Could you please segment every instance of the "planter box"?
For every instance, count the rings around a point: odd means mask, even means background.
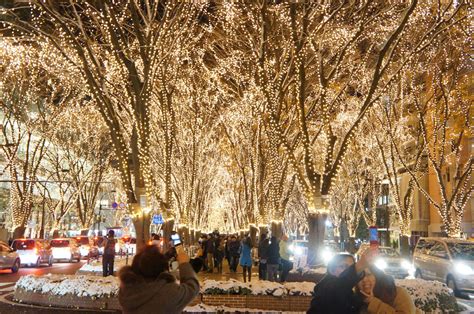
[[[278,311],[304,311],[308,310],[312,297],[310,296],[287,296],[279,297],[264,295],[232,295],[202,295],[202,303],[212,306],[225,306],[233,308],[243,308],[267,310]]]
[[[88,297],[80,297],[76,295],[67,294],[62,296],[38,293],[17,288],[15,290],[13,298],[18,302],[35,305],[70,308],[93,309],[104,309],[122,311],[117,297],[107,298],[107,297],[95,299]]]

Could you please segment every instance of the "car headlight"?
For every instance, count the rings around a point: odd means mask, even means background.
[[[326,249],[321,252],[321,256],[325,264],[328,264],[331,259],[333,258],[334,254],[332,251]]]
[[[385,260],[381,259],[379,259],[375,261],[374,265],[381,270],[384,270],[388,266]]]
[[[412,262],[411,264],[408,260],[402,260],[401,264],[402,268],[403,268],[407,270],[409,270],[413,268]]]
[[[462,262],[459,262],[454,264],[454,270],[458,273],[464,275],[470,275],[474,274],[474,270],[468,265]]]

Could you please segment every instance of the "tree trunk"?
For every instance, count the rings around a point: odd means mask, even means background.
[[[80,234],[82,236],[87,236],[89,232],[89,229],[81,229]]]
[[[356,249],[355,241],[355,237],[351,237],[353,236],[349,237],[349,239],[347,251],[351,254],[355,254],[357,250]]]
[[[195,231],[192,227],[189,232],[190,234],[190,245],[194,245],[197,242],[195,236]]]
[[[252,242],[252,245],[255,246],[257,245],[257,236],[258,228],[254,225],[250,225],[249,227],[249,231]]]
[[[202,235],[201,230],[195,230],[195,236],[194,234],[195,239],[195,243],[197,243],[199,240],[201,236]]]
[[[400,252],[401,256],[408,257],[410,256],[409,237],[410,236],[402,235],[400,237]]]
[[[271,235],[276,237],[279,240],[282,236],[284,233],[283,227],[283,223],[281,221],[275,222],[277,221],[272,221],[271,224]]]
[[[308,213],[308,225],[309,229],[308,242],[308,265],[313,266],[318,265],[322,263],[322,259],[319,253],[323,248],[323,244],[325,233],[325,224],[327,217],[327,213]]]
[[[178,227],[178,233],[181,239],[182,243],[186,245],[190,245],[190,235],[188,227],[185,225],[181,225],[183,226]]]
[[[52,229],[52,237],[53,239],[60,238],[59,231],[58,229],[54,229],[53,231]]]
[[[170,219],[165,221],[162,227],[163,233],[163,238],[164,247],[163,249],[165,253],[168,250],[169,246],[169,241],[170,241],[174,226],[174,219]]]
[[[136,233],[136,237],[137,251],[138,252],[145,246],[147,245],[147,242],[150,235],[150,222],[151,224],[150,214],[143,211],[142,210],[142,214],[133,219],[133,223],[135,228]]]
[[[24,226],[19,226],[15,228],[13,232],[13,239],[23,238],[26,230],[26,227]]]

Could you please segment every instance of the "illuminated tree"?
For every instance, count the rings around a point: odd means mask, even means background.
[[[154,93],[166,93],[166,85],[161,85],[161,89],[156,89],[157,85],[166,83],[167,74],[165,65],[172,65],[179,61],[183,51],[194,46],[200,37],[203,6],[191,2],[137,1],[114,3],[110,1],[82,2],[32,1],[32,18],[26,21],[19,18],[15,9],[9,11],[8,21],[20,34],[17,38],[28,38],[55,55],[63,66],[71,68],[80,73],[89,93],[108,128],[123,187],[127,193],[140,246],[148,232],[150,218],[146,208],[141,208],[140,203],[148,207],[151,197],[160,198],[158,187],[153,177],[150,162],[150,145],[152,100]]]

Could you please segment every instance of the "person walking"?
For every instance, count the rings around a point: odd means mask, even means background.
[[[242,266],[243,270],[243,278],[245,283],[247,280],[247,274],[249,283],[251,281],[252,253],[252,242],[251,238],[248,234],[242,241],[240,248],[240,265]]]
[[[225,245],[224,243],[225,241],[223,237],[217,235],[216,237],[215,244],[215,250],[214,259],[215,265],[214,265],[217,269],[218,273],[222,274],[222,267],[225,251]]]
[[[237,267],[240,255],[239,248],[240,250],[240,245],[235,235],[232,235],[228,244],[229,253],[230,259],[230,270],[233,274],[237,271]]]
[[[279,248],[280,260],[282,267],[282,269],[280,279],[281,282],[285,282],[289,273],[289,271],[293,268],[293,264],[290,260],[290,243],[289,239],[287,235],[283,235],[279,244]]]
[[[181,313],[186,306],[199,294],[199,282],[188,257],[180,245],[177,249],[176,259],[179,265],[179,284],[173,275],[169,273],[168,268],[169,267],[168,260],[159,250],[156,246],[150,245],[145,247],[143,251],[139,252],[134,258],[131,266],[126,266],[122,267],[119,273],[120,284],[119,293],[119,302],[122,308],[122,313],[129,314],[146,314],[150,313],[163,314],[168,314]]]
[[[116,241],[114,237],[114,230],[109,230],[107,235],[104,241],[104,249],[102,258],[103,270],[103,277],[106,277],[110,275],[113,275],[114,270],[114,266],[115,250]]]
[[[262,280],[267,280],[267,261],[268,257],[269,239],[267,238],[267,234],[263,233],[264,234],[261,234],[258,248],[259,268],[259,279]]]
[[[279,248],[279,244],[277,238],[273,235],[270,240],[270,243],[268,248],[267,269],[267,276],[269,281],[278,281],[278,270],[280,261]]]

